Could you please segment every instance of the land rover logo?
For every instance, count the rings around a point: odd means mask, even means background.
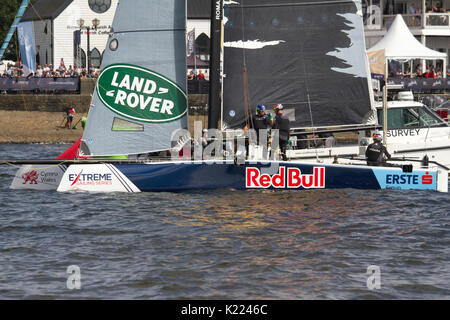
[[[109,66],[103,70],[99,76],[97,83],[97,92],[98,96],[105,106],[114,112],[127,118],[143,122],[153,122],[157,123],[173,121],[180,118],[186,114],[187,110],[187,97],[183,90],[172,81],[157,73],[138,66],[122,64],[117,64]]]

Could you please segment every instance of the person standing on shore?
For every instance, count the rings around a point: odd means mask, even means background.
[[[67,120],[65,126],[65,128],[71,129],[72,128],[72,124],[75,111],[74,107],[73,106],[69,106],[66,110]]]

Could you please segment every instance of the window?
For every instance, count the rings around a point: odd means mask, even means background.
[[[96,68],[99,68],[101,64],[101,55],[98,49],[96,48],[94,48],[91,52],[90,60],[92,65]]]
[[[397,108],[388,110],[388,129],[413,128],[421,128],[440,126],[447,126],[447,124],[437,115],[432,111],[427,108],[421,107],[411,107],[409,108]],[[381,125],[383,123],[383,111],[378,109],[378,119]]]
[[[111,0],[90,0],[88,1],[90,9],[93,11],[97,13],[101,14],[107,11],[111,6]]]
[[[210,49],[210,38],[204,33],[203,33],[199,35],[195,41],[196,47],[195,53],[198,55],[208,55],[209,57]]]
[[[112,127],[112,131],[144,131],[144,126],[133,122],[118,118],[115,117],[113,123]]]

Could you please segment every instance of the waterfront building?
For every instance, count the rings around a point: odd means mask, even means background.
[[[59,65],[62,58],[66,66],[88,67],[90,63],[97,69],[100,65],[103,54],[119,0],[39,0],[27,9],[21,21],[32,21],[35,39],[36,61],[39,65],[52,64],[56,69]],[[196,52],[198,57],[203,60],[209,61],[209,27],[210,5],[208,1],[198,0],[187,0],[188,13],[187,32],[195,29],[196,43]]]

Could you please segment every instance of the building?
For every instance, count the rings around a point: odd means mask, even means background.
[[[35,4],[27,9],[21,21],[33,21],[37,65],[51,64],[58,67],[62,58],[66,66],[73,65],[85,67],[89,64],[99,67],[111,28],[114,16],[119,0],[38,0]],[[211,5],[209,1],[201,0],[187,0],[188,15],[187,32],[195,29],[196,41],[196,52],[198,57],[203,60],[209,61],[209,40],[210,28],[209,18]]]
[[[35,38],[36,62],[41,65],[48,64],[52,64],[57,67],[62,58],[67,66],[72,65],[87,66],[88,39],[91,62],[94,66],[99,66],[101,61],[101,57],[105,48],[118,0],[38,0],[34,5],[28,8],[21,21],[33,21],[33,25]],[[80,44],[79,48],[75,45],[77,34],[81,31]],[[95,18],[99,23],[96,27],[92,25]],[[85,22],[80,27],[80,21]]]
[[[26,11],[22,21],[33,21],[34,26],[37,63],[58,65],[62,57],[66,65],[75,65],[86,66],[89,52],[91,63],[98,68],[107,41],[118,0],[38,0],[34,5]],[[450,54],[450,0],[362,0],[365,28],[366,48],[370,48],[385,35],[396,14],[401,14],[412,32],[423,44],[432,49]],[[187,32],[195,30],[196,44],[195,48],[196,55],[200,60],[209,61],[209,48],[211,0],[187,0]],[[81,30],[80,45],[76,44],[77,37],[76,32]],[[83,28],[80,28],[80,19],[84,20]],[[97,18],[98,26],[93,25],[93,20]]]
[[[443,52],[447,54],[447,66],[450,53],[450,0],[362,0],[363,6],[365,28],[366,48],[374,46],[386,33],[397,14],[401,14],[405,22],[414,36],[423,44],[429,48],[438,51]]]

